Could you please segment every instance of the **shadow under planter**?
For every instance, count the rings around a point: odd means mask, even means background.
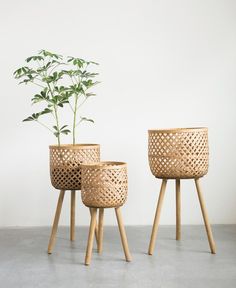
[[[100,161],[100,144],[75,144],[77,145],[68,144],[59,146],[55,145],[49,146],[50,152],[50,175],[52,186],[60,191],[57,206],[50,238],[48,248],[48,253],[51,254],[55,243],[57,230],[62,206],[65,192],[67,190],[71,190],[71,194],[70,233],[70,239],[71,241],[75,240],[75,207],[76,197],[75,190],[81,190],[81,169],[80,165],[83,163],[92,163]],[[96,240],[97,238],[97,231],[96,233]]]

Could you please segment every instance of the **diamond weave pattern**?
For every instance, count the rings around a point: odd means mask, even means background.
[[[85,205],[89,207],[98,207],[102,208],[117,207],[122,206],[125,202],[127,198],[128,186],[127,171],[127,167],[124,163],[121,165],[114,164],[95,166],[91,165],[90,167],[85,165],[81,165],[82,175],[82,185],[81,194],[82,200]]]
[[[181,179],[190,178],[198,178],[204,176],[208,171],[208,160],[209,156],[208,141],[208,132],[207,128],[196,128],[194,129],[185,129],[167,130],[150,130],[149,133],[148,149],[149,159],[149,164],[152,174],[158,178],[183,178]]]
[[[59,148],[56,146],[50,146],[50,172],[51,182],[53,186],[57,189],[64,190],[81,190],[81,172],[80,163],[91,163],[100,161],[100,149],[99,145],[76,145],[73,147],[70,145],[66,145]]]

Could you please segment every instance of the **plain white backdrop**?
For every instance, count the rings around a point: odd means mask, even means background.
[[[236,158],[235,154],[236,140],[236,0],[152,0],[86,1],[70,0],[64,1],[0,0],[0,33],[1,37],[0,70],[1,92],[0,109],[1,132],[0,151],[0,226],[26,226],[51,225],[53,219],[58,193],[50,184],[49,173],[49,156],[48,145],[55,143],[55,138],[35,123],[24,123],[20,121],[38,108],[30,106],[30,98],[36,90],[30,86],[18,86],[12,74],[14,70],[24,64],[24,59],[42,49],[66,55],[71,55],[99,62],[99,80],[103,82],[95,90],[98,95],[84,106],[83,115],[94,118],[96,125],[84,124],[78,132],[78,143],[101,143],[102,160],[128,161],[129,177],[129,198],[123,209],[124,222],[128,225],[143,225],[152,224],[161,180],[156,180],[149,170],[147,154],[147,130],[151,128],[161,128],[203,126],[209,126],[210,152],[210,165],[209,174],[201,180],[211,223],[236,223]],[[182,190],[182,223],[187,224],[201,224],[202,219],[193,181],[183,181]],[[175,201],[174,182],[169,182],[161,218],[161,224],[175,224]],[[88,210],[82,205],[78,191],[77,196],[77,225],[88,225],[89,221]],[[69,193],[67,191],[63,208],[60,224],[69,225]],[[111,210],[106,212],[105,224],[115,225],[115,218]],[[65,112],[65,122],[69,121],[69,114]],[[71,138],[64,138],[63,143],[71,142]]]

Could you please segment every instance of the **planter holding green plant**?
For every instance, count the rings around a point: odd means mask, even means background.
[[[61,210],[64,197],[65,190],[71,190],[71,220],[70,239],[75,240],[75,190],[81,190],[81,177],[80,164],[96,162],[100,161],[100,146],[97,144],[76,144],[76,130],[81,123],[86,122],[94,122],[92,119],[79,115],[80,107],[91,97],[96,95],[90,91],[92,87],[99,83],[94,80],[99,73],[90,72],[90,67],[97,65],[97,63],[73,57],[65,57],[42,49],[37,55],[26,58],[27,65],[17,69],[14,73],[14,77],[20,80],[20,84],[32,84],[39,88],[39,92],[32,97],[32,104],[37,104],[42,108],[38,113],[37,111],[22,121],[33,121],[43,126],[55,136],[57,140],[57,145],[50,145],[50,170],[51,182],[54,187],[61,190],[59,197],[55,216],[48,248],[48,253],[51,254],[54,244]],[[61,124],[62,114],[67,108],[71,110],[72,120],[72,125]],[[61,144],[61,136],[72,134],[72,144]],[[42,121],[46,114],[51,115],[53,124],[49,125]]]
[[[57,189],[64,190],[80,190],[80,164],[86,162],[88,163],[100,161],[100,148],[98,144],[76,144],[76,131],[79,125],[85,121],[93,123],[92,119],[79,115],[80,107],[91,97],[96,95],[91,92],[91,88],[99,83],[94,80],[98,74],[90,71],[90,67],[99,65],[92,61],[87,61],[80,58],[70,57],[66,58],[60,55],[45,50],[41,50],[37,55],[26,58],[27,65],[17,69],[14,73],[14,77],[20,80],[20,84],[33,84],[39,88],[39,92],[32,97],[32,104],[39,104],[42,109],[38,112],[34,113],[22,121],[33,121],[41,125],[53,133],[57,140],[57,145],[50,145],[50,173],[52,185]],[[70,129],[69,125],[61,124],[61,115],[67,105],[72,114],[72,122]],[[72,134],[72,144],[62,145],[61,140],[62,136]],[[42,120],[46,114],[52,115],[53,125],[45,124]]]

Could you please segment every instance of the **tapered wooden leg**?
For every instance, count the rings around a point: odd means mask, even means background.
[[[128,243],[123,222],[121,214],[121,210],[119,206],[118,208],[115,208],[116,216],[119,228],[122,244],[125,255],[126,261],[129,262],[132,260],[131,255],[129,251]]]
[[[95,235],[97,246],[98,248],[99,243],[98,228],[97,221],[96,219],[95,231]],[[92,208],[89,208],[91,217],[92,216],[92,212],[91,214]]]
[[[209,245],[210,245],[211,253],[214,254],[216,253],[216,249],[215,244],[212,233],[211,228],[208,217],[207,212],[203,198],[201,190],[200,185],[199,179],[195,179],[195,183],[197,191],[200,204],[203,217],[207,234]]]
[[[153,225],[152,230],[152,232],[149,247],[148,254],[151,255],[152,255],[154,250],[155,244],[158,228],[160,218],[161,210],[163,202],[165,192],[166,188],[167,180],[163,178],[161,188],[158,200],[155,216]]]
[[[76,191],[75,190],[71,190],[71,207],[70,224],[70,240],[73,241],[75,240],[75,211],[76,197],[76,193],[75,195]]]
[[[60,193],[58,200],[56,211],[54,219],[53,225],[49,242],[48,249],[48,254],[51,254],[55,243],[57,230],[62,206],[65,192],[65,190],[61,190]]]
[[[176,240],[180,240],[181,238],[181,200],[180,183],[180,179],[176,179]]]
[[[103,226],[104,212],[104,208],[99,208],[99,215],[98,230],[98,253],[101,253],[102,252],[103,240]]]
[[[91,260],[92,251],[94,238],[96,224],[97,208],[91,208],[91,217],[89,233],[87,247],[85,259],[85,265],[89,265]]]

